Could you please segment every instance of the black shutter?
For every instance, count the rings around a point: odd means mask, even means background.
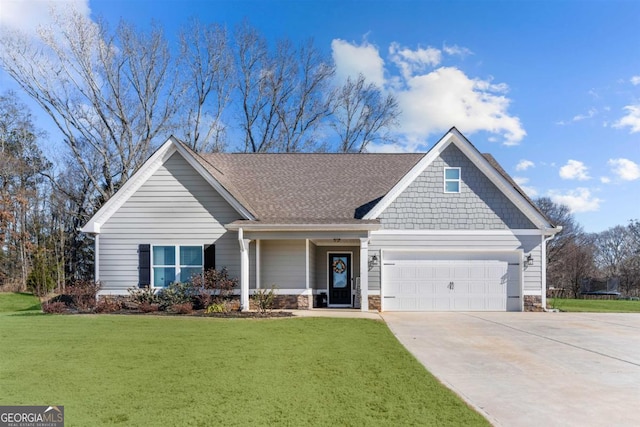
[[[206,271],[211,269],[215,269],[215,246],[216,245],[213,244],[209,245],[205,245],[204,252],[204,270]]]
[[[138,286],[141,288],[150,286],[150,277],[151,273],[150,268],[150,244],[140,244],[138,250],[138,259],[139,281]]]

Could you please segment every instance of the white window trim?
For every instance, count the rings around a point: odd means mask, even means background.
[[[461,168],[459,167],[445,167],[443,171],[444,184],[443,187],[444,193],[448,193],[453,194],[462,192],[461,191]],[[447,179],[446,174],[447,170],[458,170],[458,178],[456,179]],[[447,183],[449,182],[457,182],[458,186],[458,191],[447,191]]]
[[[179,278],[180,276],[182,267],[192,268],[198,266],[192,265],[180,265],[180,247],[201,247],[202,255],[202,263],[200,266],[203,272],[204,270],[204,245],[192,244],[157,244],[151,245],[150,254],[150,280],[151,288],[158,289],[163,289],[167,286],[155,286],[155,267],[175,268],[175,276]],[[157,247],[174,247],[175,260],[173,265],[156,265],[153,260],[154,248]]]

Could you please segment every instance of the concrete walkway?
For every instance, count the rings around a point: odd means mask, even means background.
[[[285,310],[292,312],[295,317],[326,317],[349,318],[365,318],[377,320],[383,320],[378,312],[364,312],[358,309],[345,309],[341,308],[337,309],[321,308],[323,309],[301,310]]]
[[[640,314],[531,313],[382,313],[383,318],[400,341],[434,375],[487,417],[495,426],[640,426]]]

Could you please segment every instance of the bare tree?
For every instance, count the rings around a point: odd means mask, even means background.
[[[354,80],[350,76],[343,85],[335,90],[332,96],[333,106],[333,113],[331,125],[339,137],[339,143],[338,152],[364,152],[369,144],[376,141],[391,141],[389,130],[397,125],[397,121],[400,111],[396,99],[390,94],[384,95],[380,88],[372,83],[367,83],[364,75],[360,75]]]
[[[547,197],[542,197],[535,200],[535,204],[549,219],[552,223],[563,227],[562,231],[549,241],[546,247],[547,265],[547,283],[549,287],[568,289],[575,288],[577,281],[575,274],[584,268],[575,265],[580,261],[579,257],[584,255],[582,245],[588,241],[582,228],[575,219],[568,206],[556,203]]]
[[[595,238],[596,254],[596,263],[603,273],[608,277],[616,277],[620,275],[620,271],[623,261],[631,255],[630,236],[626,227],[619,225],[597,234]]]
[[[225,28],[216,24],[204,25],[193,18],[180,34],[181,57],[177,69],[184,70],[181,79],[181,92],[184,111],[179,115],[180,119],[179,127],[183,133],[182,137],[194,151],[221,151],[225,145],[226,128],[223,118],[223,114],[230,101],[233,84],[233,59],[229,44],[229,38]]]
[[[268,151],[293,152],[314,148],[314,132],[330,111],[325,91],[334,72],[334,67],[328,64],[310,42],[296,48],[287,39],[278,42],[274,52],[270,52],[266,40],[246,22],[235,31],[237,83],[240,99],[240,114],[239,121],[244,133],[244,152],[264,152]]]
[[[104,23],[95,23],[75,11],[63,14],[55,14],[54,27],[41,29],[38,40],[32,40],[25,35],[3,32],[0,47],[0,64],[30,97],[34,99],[52,119],[64,136],[64,141],[73,153],[78,164],[104,200],[111,196],[147,157],[154,138],[165,135],[176,107],[172,97],[175,82],[169,72],[170,58],[167,43],[161,30],[155,27],[145,34],[122,22],[113,35]],[[88,148],[100,158],[101,167],[98,173],[90,167],[84,156]]]

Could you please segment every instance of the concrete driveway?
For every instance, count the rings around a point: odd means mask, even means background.
[[[509,426],[640,426],[640,314],[534,313],[388,313],[381,315],[402,344],[433,374],[483,414],[495,425]]]

